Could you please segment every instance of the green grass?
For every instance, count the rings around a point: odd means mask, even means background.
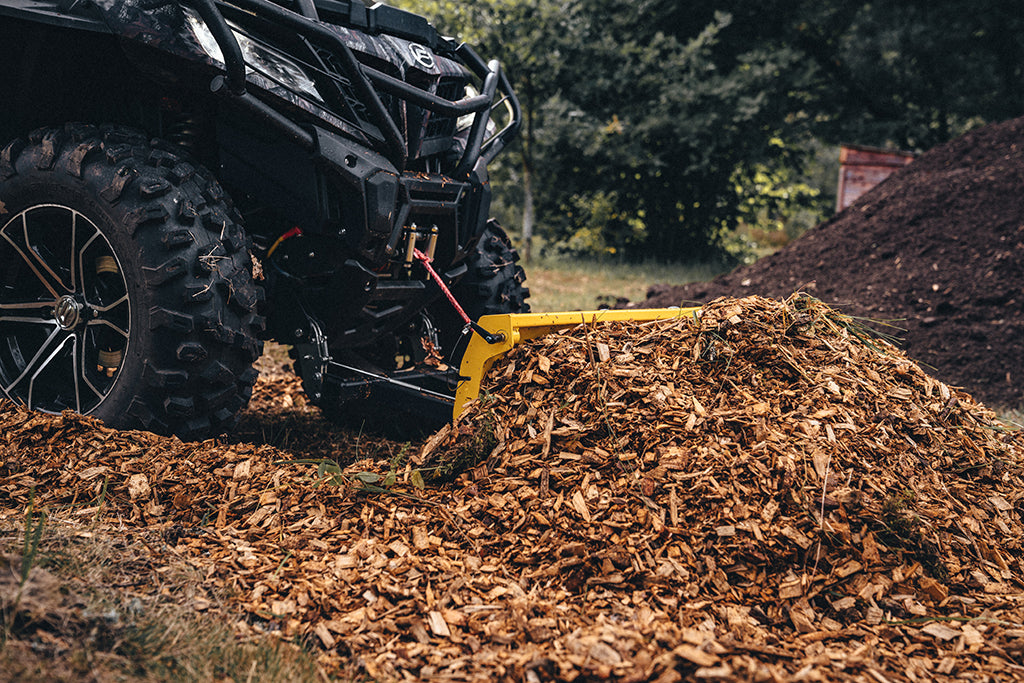
[[[1024,405],[1014,409],[997,409],[1000,420],[1007,424],[1010,429],[1019,429],[1024,428]]]
[[[19,533],[11,516],[0,517],[0,660],[0,681],[122,681],[133,683],[204,681],[266,681],[270,683],[312,683],[321,680],[313,655],[270,634],[242,640],[236,634],[232,623],[241,616],[223,608],[223,596],[186,563],[156,566],[146,548],[162,541],[157,533],[124,535],[120,530],[98,527],[86,528],[49,518],[45,527],[28,514],[24,532]]]
[[[605,304],[613,305],[619,297],[635,302],[643,301],[651,285],[663,283],[676,284],[709,280],[723,271],[716,265],[642,264],[624,264],[548,257],[536,258],[529,264],[524,265],[531,294],[529,301],[534,312],[590,310]]]

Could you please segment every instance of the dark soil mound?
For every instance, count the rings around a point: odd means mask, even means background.
[[[801,289],[851,315],[891,322],[906,331],[897,332],[909,356],[932,369],[937,378],[964,387],[985,402],[1010,408],[1024,404],[1024,170],[1024,117],[983,128],[929,151],[864,196],[858,202],[773,255],[706,283],[653,286],[641,307],[678,305],[682,302],[704,302],[719,296],[761,295],[781,298]]]

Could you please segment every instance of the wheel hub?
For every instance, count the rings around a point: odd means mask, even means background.
[[[37,204],[24,209],[0,225],[0,394],[37,410],[56,413],[69,408],[80,413],[92,413],[112,392],[128,348],[131,320],[127,283],[110,241],[97,224],[73,208],[57,204]]]
[[[74,329],[78,324],[82,318],[82,314],[83,308],[82,304],[71,295],[65,295],[60,297],[55,305],[53,313],[55,319],[58,324],[63,330],[68,331]]]

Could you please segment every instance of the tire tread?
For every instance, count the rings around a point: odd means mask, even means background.
[[[186,157],[170,143],[151,139],[140,131],[119,126],[70,123],[61,128],[40,128],[0,149],[0,181],[30,174],[39,181],[74,186],[96,198],[106,211],[120,244],[129,244],[139,254],[135,274],[124,272],[133,301],[134,342],[144,357],[133,377],[123,373],[108,400],[100,404],[101,417],[114,427],[136,427],[186,438],[208,438],[232,429],[237,420],[237,412],[248,402],[258,373],[252,367],[262,350],[263,318],[255,312],[262,293],[252,279],[251,244],[227,195],[209,172]],[[121,409],[103,408],[106,403],[121,405]]]

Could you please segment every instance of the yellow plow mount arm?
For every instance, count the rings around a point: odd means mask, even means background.
[[[483,377],[498,357],[506,353],[519,343],[537,338],[556,331],[579,325],[613,321],[626,321],[643,322],[697,316],[700,307],[683,308],[581,311],[567,312],[488,315],[480,318],[478,324],[501,341],[489,343],[479,334],[473,333],[461,361],[460,374],[464,379],[458,384],[453,411],[453,419],[457,419],[466,404],[479,396]]]

